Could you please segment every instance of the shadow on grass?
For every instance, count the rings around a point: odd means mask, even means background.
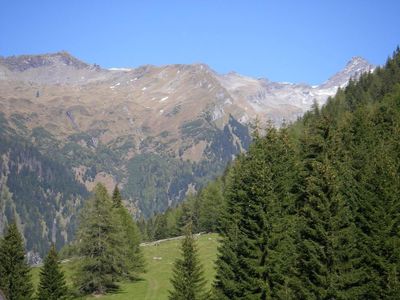
[[[130,293],[122,288],[121,289],[121,285],[125,284],[129,284],[141,282],[145,282],[147,280],[146,279],[142,277],[138,277],[132,280],[126,280],[118,282],[115,287],[111,287],[109,288],[107,293],[103,294],[97,294],[88,295],[92,298],[100,298],[104,296],[111,295],[126,295]],[[85,299],[84,297],[82,298],[73,298],[76,299]]]

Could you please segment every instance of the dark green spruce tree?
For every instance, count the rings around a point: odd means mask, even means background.
[[[357,230],[350,207],[350,201],[345,197],[339,170],[336,164],[339,158],[335,150],[335,145],[331,142],[335,133],[331,126],[332,120],[315,106],[314,116],[306,128],[306,133],[302,142],[302,156],[303,166],[301,176],[301,192],[298,199],[299,213],[299,232],[298,251],[299,255],[298,264],[298,291],[297,298],[302,299],[360,299],[363,282],[363,272],[358,263],[359,253],[357,247]]]
[[[0,240],[0,290],[2,290],[8,300],[19,300],[32,299],[33,287],[31,282],[30,269],[26,261],[23,240],[15,222],[12,222],[9,226],[4,238]]]
[[[139,274],[144,272],[145,268],[145,263],[143,254],[140,248],[140,243],[141,239],[139,230],[137,226],[132,217],[124,206],[122,201],[122,197],[119,190],[116,185],[113,193],[112,198],[114,209],[122,227],[121,235],[123,240],[123,245],[120,250],[124,257],[126,264],[123,269],[123,273],[122,275],[128,279],[132,280],[137,278]]]
[[[138,227],[143,241],[148,241],[150,240],[147,232],[147,226],[146,221],[143,216],[137,221],[137,227]]]
[[[76,239],[78,252],[81,259],[75,278],[75,284],[78,290],[82,294],[103,294],[118,289],[118,282],[124,272],[127,265],[126,258],[121,250],[124,248],[124,238],[121,224],[113,208],[113,203],[104,186],[100,184],[97,184],[90,199],[86,203],[80,215],[80,221]]]
[[[40,275],[40,280],[37,295],[37,300],[58,300],[67,299],[68,291],[66,286],[65,277],[60,265],[57,252],[53,243],[48,254],[44,261],[44,264],[41,270]]]
[[[237,188],[241,180],[241,171],[244,158],[243,155],[237,158],[230,169],[226,177],[226,188],[225,193],[227,200],[227,204],[221,215],[221,225],[219,229],[221,236],[221,242],[218,248],[218,258],[216,262],[216,268],[217,272],[213,286],[213,299],[217,300],[238,299],[243,296],[243,289],[241,284],[242,280],[242,273],[239,258],[242,236],[238,226],[241,215],[240,212],[241,210],[239,205],[235,205],[240,196]]]
[[[204,189],[203,189],[198,197],[200,202],[199,223],[199,231],[216,232],[220,224],[219,223],[224,203],[222,180],[218,179],[208,184]]]
[[[118,187],[118,185],[115,185],[112,196],[113,206],[115,208],[119,208],[123,207],[122,198],[120,191]]]
[[[155,218],[154,219],[154,239],[157,240],[165,239],[169,237],[168,234],[168,228],[167,217],[164,212],[160,214],[157,214]]]
[[[177,227],[181,230],[185,230],[187,224],[189,223],[193,224],[194,222],[194,215],[193,208],[191,204],[194,202],[195,196],[193,195],[189,195],[189,197],[181,204],[180,209],[180,213],[177,220]],[[184,234],[186,232],[180,232],[180,234]],[[194,228],[191,229],[194,230]],[[194,227],[196,226],[191,226]]]
[[[296,256],[294,244],[295,215],[294,210],[294,186],[296,175],[295,154],[285,128],[280,131],[269,125],[264,138],[256,135],[254,141],[247,154],[238,159],[232,171],[232,177],[228,180],[227,197],[227,206],[224,219],[221,227],[222,241],[217,262],[217,274],[214,286],[216,299],[294,299],[292,287],[292,279],[294,263]]]
[[[173,273],[171,280],[172,288],[170,291],[169,300],[204,300],[209,298],[209,294],[206,290],[206,282],[202,265],[200,263],[198,256],[198,252],[196,244],[192,234],[191,223],[186,226],[184,240],[182,241],[181,248],[181,253],[182,257],[177,259],[174,264]]]
[[[360,251],[360,263],[366,270],[366,282],[363,297],[370,299],[397,299],[400,291],[400,200],[398,193],[400,186],[400,160],[399,156],[400,142],[399,134],[400,114],[400,88],[395,94],[386,97],[382,103],[377,103],[373,106],[359,108],[353,115],[347,127],[348,142],[345,149],[351,153],[351,159],[349,164],[353,170],[349,188],[355,196],[353,208],[357,226],[362,232],[359,245]]]

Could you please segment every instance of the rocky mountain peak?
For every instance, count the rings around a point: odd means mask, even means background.
[[[71,66],[77,69],[87,68],[89,65],[72,56],[72,55],[65,51],[60,52],[38,55],[24,55],[4,57],[0,57],[0,65],[5,66],[8,70],[12,71],[23,72],[31,69],[43,67],[54,66]]]
[[[348,81],[352,78],[356,79],[363,73],[370,71],[372,71],[375,67],[366,60],[359,56],[355,56],[349,61],[347,63],[344,69],[334,75],[319,87],[323,88],[342,87],[346,85]]]
[[[351,59],[346,65],[342,73],[347,74],[352,76],[358,76],[367,71],[371,70],[375,67],[368,62],[368,61],[361,57],[357,56]]]
[[[79,69],[81,68],[85,68],[89,66],[88,64],[72,56],[69,52],[63,51],[52,54],[51,54],[48,56],[54,59],[53,62],[61,63],[70,66],[72,66]]]

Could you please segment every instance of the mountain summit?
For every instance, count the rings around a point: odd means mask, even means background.
[[[0,57],[0,79],[15,81],[29,81],[41,83],[41,84],[76,83],[79,78],[82,83],[82,77],[88,76],[87,80],[91,80],[93,77],[97,77],[93,72],[98,71],[99,67],[96,65],[90,65],[76,58],[64,50],[59,52],[39,55],[27,55],[4,57]]]
[[[374,66],[372,65],[362,57],[356,56],[351,59],[346,65],[344,69],[334,75],[319,87],[323,88],[342,87],[346,85],[351,78],[356,79],[363,73],[369,71],[373,71]]]
[[[39,55],[26,55],[5,57],[0,57],[0,63],[12,71],[18,71],[22,72],[32,68],[46,67],[53,66],[53,67],[58,65],[71,66],[78,69],[84,68],[88,67],[88,64],[84,63],[65,51],[59,51],[61,52]]]

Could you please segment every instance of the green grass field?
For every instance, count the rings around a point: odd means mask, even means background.
[[[170,288],[170,284],[169,280],[172,273],[172,268],[174,260],[181,255],[179,249],[181,240],[172,240],[159,243],[159,246],[151,245],[142,247],[146,259],[147,267],[147,272],[142,276],[142,280],[132,283],[122,283],[120,293],[105,295],[100,299],[109,300],[107,299],[120,300],[126,299],[149,300],[159,300],[168,299],[168,291]],[[200,260],[204,267],[205,275],[210,287],[213,278],[215,274],[214,265],[217,253],[218,238],[218,234],[205,234],[196,238],[199,251]],[[68,283],[71,284],[71,277],[73,273],[73,267],[74,263],[64,263],[63,267],[65,271]],[[35,285],[36,286],[38,282],[39,268],[34,268],[32,272]]]

